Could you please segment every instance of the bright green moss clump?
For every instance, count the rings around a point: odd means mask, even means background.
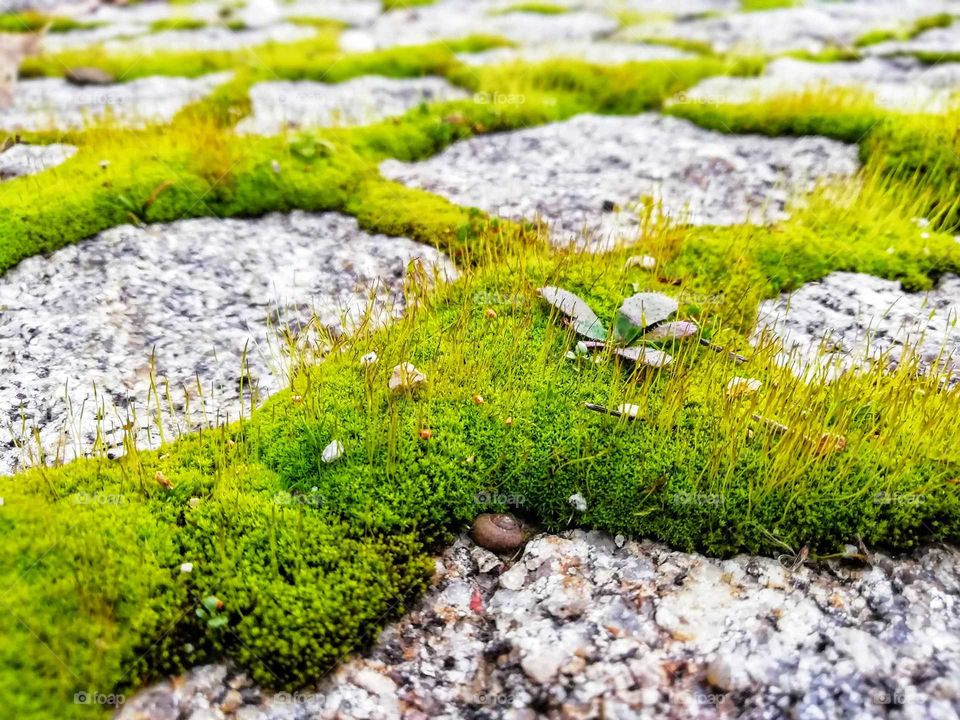
[[[190,17],[186,16],[182,17],[173,17],[156,21],[150,24],[150,30],[156,33],[166,31],[183,31],[203,29],[208,25],[205,21]]]
[[[504,8],[498,12],[505,14],[517,12],[538,14],[545,15],[558,15],[568,13],[570,8],[566,6],[547,2],[520,2]]]
[[[776,9],[793,7],[798,4],[797,0],[741,0],[741,9],[748,12],[759,11],[764,11]]]

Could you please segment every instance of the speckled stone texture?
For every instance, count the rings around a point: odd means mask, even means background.
[[[265,82],[252,86],[250,93],[252,108],[251,114],[237,125],[237,132],[270,135],[294,128],[367,124],[392,116],[399,115],[421,104],[466,98],[469,94],[440,78],[427,77],[421,78],[399,79],[376,76],[366,76],[336,84],[328,84],[304,81],[298,82]]]
[[[379,720],[589,718],[796,718],[807,720],[892,717],[907,720],[951,720],[960,712],[960,558],[955,550],[934,548],[896,559],[875,553],[864,567],[831,562],[809,567],[781,559],[740,556],[724,561],[673,551],[658,544],[577,531],[535,537],[516,560],[499,558],[461,538],[439,559],[433,586],[410,614],[384,631],[371,649],[349,660],[323,682],[296,695],[265,696],[244,677],[221,666],[201,667],[174,683],[162,683],[129,702],[117,720],[224,717],[251,720],[359,718]]]
[[[522,131],[484,136],[457,143],[433,158],[418,163],[384,162],[380,169],[386,177],[440,194],[454,202],[514,219],[539,217],[551,224],[553,240],[560,245],[575,242],[598,248],[635,238],[642,198],[646,197],[675,219],[700,224],[730,224],[783,218],[790,195],[809,190],[818,179],[849,176],[857,170],[857,148],[817,137],[775,138],[724,135],[701,129],[686,121],[649,113],[633,117],[577,116],[571,120]]]
[[[0,154],[0,181],[8,180],[18,177],[35,174],[56,166],[64,162],[75,154],[77,147],[63,144],[35,145],[21,144],[17,143]]]
[[[142,447],[156,445],[160,435],[148,406],[157,409],[150,392],[151,355],[164,406],[168,389],[175,413],[163,412],[166,439],[201,425],[216,425],[250,409],[251,386],[261,398],[283,386],[286,354],[276,335],[288,328],[306,342],[310,321],[335,328],[352,325],[367,309],[375,325],[403,309],[398,293],[407,264],[416,257],[450,277],[454,271],[437,251],[402,238],[390,238],[361,232],[354,218],[333,214],[314,215],[298,212],[253,220],[194,219],[143,228],[120,227],[47,256],[30,257],[0,279],[0,472],[11,473],[28,455],[14,440],[24,441],[36,460],[37,449],[30,440],[33,427],[39,431],[45,453],[70,457],[91,452],[97,431],[96,408],[101,406],[107,445],[112,448],[122,440],[122,426],[132,420]]]
[[[931,292],[908,293],[896,282],[858,273],[836,272],[817,282],[807,284],[795,292],[760,304],[758,337],[771,336],[784,344],[779,360],[801,372],[815,371],[830,376],[836,372],[881,359],[896,364],[901,358],[906,347],[925,368],[940,363],[942,370],[955,374],[960,370],[960,327],[956,324],[960,313],[960,278],[947,274]],[[821,347],[828,351],[825,357],[818,351]]]
[[[140,126],[153,122],[168,122],[183,107],[208,95],[211,91],[231,77],[231,73],[216,73],[193,79],[164,77],[150,77],[114,85],[82,87],[75,86],[60,78],[27,79],[18,84],[13,105],[9,108],[0,110],[0,130],[12,131],[80,128],[93,121],[108,119],[124,126]]]
[[[953,62],[934,65],[924,65],[910,57],[885,59],[871,58],[855,62],[821,63],[785,58],[770,62],[762,76],[755,78],[716,77],[708,79],[672,99],[670,103],[735,104],[772,98],[785,94],[816,90],[822,88],[845,88],[864,91],[873,95],[876,103],[882,107],[906,111],[943,112],[956,103],[954,96],[960,88],[960,63]]]

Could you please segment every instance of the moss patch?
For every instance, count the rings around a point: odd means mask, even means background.
[[[497,14],[522,13],[528,13],[544,15],[560,15],[569,12],[570,8],[562,5],[546,2],[520,2],[499,10]]]
[[[868,32],[856,39],[855,46],[862,47],[889,41],[904,41],[909,40],[931,29],[948,27],[953,24],[954,18],[950,13],[941,13],[934,15],[919,18],[907,26],[897,29],[879,29]]]
[[[99,27],[99,23],[77,21],[71,18],[52,16],[32,11],[14,13],[0,14],[0,33],[22,33],[37,32],[46,28],[46,32],[58,33],[84,29],[91,29]]]

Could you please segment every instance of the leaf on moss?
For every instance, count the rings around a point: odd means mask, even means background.
[[[636,346],[627,348],[617,348],[615,351],[617,355],[639,366],[646,366],[656,368],[661,368],[671,363],[673,358],[667,353],[655,349]]]
[[[583,299],[571,292],[558,287],[548,286],[539,290],[539,294],[550,304],[568,318],[577,334],[592,340],[599,341],[607,340],[607,331],[596,314]]]
[[[642,292],[631,296],[625,300],[617,314],[614,327],[614,335],[618,342],[625,344],[631,343],[649,329],[666,320],[678,310],[678,305],[675,299],[661,293],[649,292]]]
[[[647,341],[671,341],[687,339],[696,335],[699,329],[695,323],[688,321],[674,321],[659,325],[643,335],[642,340]]]

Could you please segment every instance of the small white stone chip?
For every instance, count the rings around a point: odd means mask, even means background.
[[[329,464],[339,459],[344,454],[344,448],[342,444],[339,440],[334,440],[326,446],[322,454],[322,461]]]

